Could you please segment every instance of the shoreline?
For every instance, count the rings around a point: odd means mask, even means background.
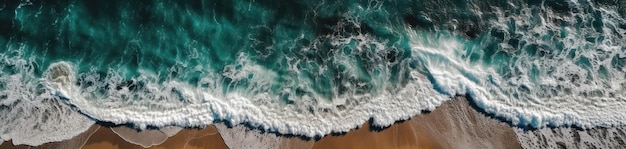
[[[544,128],[531,130],[515,127],[497,118],[484,113],[477,109],[470,99],[461,96],[457,96],[445,102],[434,110],[417,115],[407,120],[398,121],[389,127],[371,127],[371,121],[367,121],[358,127],[343,133],[337,133],[329,134],[319,139],[314,140],[292,135],[278,135],[274,133],[267,133],[241,125],[230,127],[221,123],[209,125],[204,128],[189,128],[167,127],[160,129],[140,131],[124,126],[103,125],[99,123],[93,125],[86,131],[68,140],[46,143],[40,146],[14,145],[10,140],[1,142],[0,147],[4,149],[53,148],[83,148],[87,149],[108,148],[140,149],[145,148],[165,149],[170,148],[252,148],[295,148],[300,149],[323,148],[557,148],[561,147],[590,148],[613,148],[626,145],[626,128],[622,127],[608,128],[596,128],[584,130],[573,127]]]
[[[243,125],[238,125],[231,128],[223,124],[213,124],[202,129],[186,128],[167,133],[159,130],[151,130],[139,132],[125,126],[117,127],[103,127],[97,124],[93,125],[89,130],[69,140],[59,142],[47,143],[38,147],[44,147],[49,144],[58,144],[62,145],[71,144],[82,144],[79,148],[178,148],[182,146],[188,148],[238,148],[252,145],[270,148],[323,148],[368,147],[387,148],[391,147],[408,148],[451,148],[472,146],[476,147],[521,148],[513,128],[498,120],[487,116],[474,109],[465,97],[455,97],[445,102],[434,110],[427,113],[419,114],[408,120],[399,121],[392,125],[381,129],[377,127],[371,127],[371,121],[367,121],[359,127],[344,133],[336,134],[329,134],[317,140],[304,140],[300,137],[284,135],[278,136],[272,133],[262,133],[258,130],[250,129]],[[1,144],[0,148],[19,148],[30,147],[23,145],[13,146],[9,140]],[[451,142],[464,142],[462,143],[449,143]],[[494,139],[499,141],[489,141]]]
[[[626,128],[622,127],[608,128],[596,128],[583,130],[572,127],[545,128],[531,130],[515,127],[506,122],[482,112],[473,105],[471,100],[462,96],[457,96],[445,102],[434,110],[417,115],[407,120],[398,121],[389,127],[371,127],[371,121],[367,121],[359,127],[344,133],[333,133],[316,140],[312,140],[292,135],[279,135],[250,128],[244,125],[238,125],[231,127],[221,123],[209,125],[204,128],[188,128],[168,127],[160,129],[140,131],[124,126],[103,125],[99,123],[94,124],[86,131],[68,140],[47,143],[33,148],[83,148],[87,149],[106,148],[128,148],[132,149],[151,148],[161,149],[172,148],[268,148],[295,148],[300,149],[323,148],[453,148],[556,148],[560,147],[589,148],[613,148],[626,145]],[[7,148],[26,149],[34,146],[15,145],[9,140],[1,143],[0,148]]]

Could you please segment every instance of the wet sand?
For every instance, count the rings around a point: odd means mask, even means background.
[[[148,148],[159,149],[174,149],[178,148],[197,149],[203,149],[207,148],[216,149],[224,149],[228,148],[221,137],[217,132],[214,126],[209,126],[204,129],[184,129],[179,132],[175,135],[169,138],[162,143],[158,145],[151,146]],[[115,133],[109,128],[104,128],[97,131],[92,137],[92,139],[88,140],[83,148],[86,149],[100,149],[104,148],[113,149],[140,149],[145,147],[130,143],[119,136]]]
[[[3,142],[0,146],[0,149],[8,149],[12,148],[21,149],[35,148],[50,149],[67,149],[80,148],[85,145],[85,144],[97,131],[98,130],[103,127],[97,125],[93,125],[86,131],[68,140],[57,142],[46,143],[42,145],[34,147],[23,145],[16,145],[18,146],[13,145],[11,141],[7,141]]]
[[[485,116],[470,107],[467,100],[457,96],[456,98],[446,102],[430,113],[418,115],[409,120],[395,124],[385,130],[378,132],[369,130],[369,126],[365,125],[360,129],[351,131],[344,136],[335,136],[325,137],[315,143],[314,148],[506,148],[510,149],[521,148],[521,146],[517,140],[514,130],[506,124],[494,119]]]
[[[456,98],[445,103],[430,113],[417,115],[411,119],[393,125],[385,129],[371,129],[369,123],[365,123],[359,128],[338,136],[329,135],[317,141],[304,141],[299,138],[292,138],[278,137],[272,134],[262,134],[254,130],[248,130],[240,126],[229,128],[221,124],[207,126],[203,129],[183,129],[163,142],[155,140],[158,145],[149,146],[149,148],[161,149],[180,148],[214,148],[218,149],[225,148],[245,148],[250,146],[272,148],[300,148],[304,149],[315,148],[522,148],[516,138],[514,129],[503,123],[485,116],[472,109],[464,98]],[[107,127],[94,126],[86,132],[70,140],[46,144],[34,148],[76,148],[97,149],[103,148],[118,149],[139,149],[144,147],[133,143],[149,137],[140,133],[129,135],[125,133],[115,133],[112,129]],[[29,146],[14,146],[9,142],[4,142],[0,148],[26,148]],[[153,132],[143,134],[155,134]]]
[[[316,142],[313,147],[314,149],[337,148],[397,148],[401,149],[428,148],[442,148],[440,141],[423,132],[420,127],[416,127],[407,121],[402,123],[396,124],[389,128],[381,131],[371,130],[369,125],[365,124],[360,128],[349,132],[343,136],[327,136]]]
[[[91,149],[144,149],[141,145],[134,144],[125,140],[117,134],[110,128],[94,125],[86,132],[69,140],[58,142],[48,143],[38,146],[33,147],[24,145],[14,145],[9,141],[5,141],[0,145],[0,149],[26,149],[31,148],[54,149],[72,149],[76,148]],[[214,126],[209,126],[203,129],[183,129],[175,135],[169,138],[160,144],[148,148],[161,149],[177,149],[181,148],[192,149],[204,149],[208,148],[215,149],[226,149],[228,148]],[[145,138],[150,136],[141,136]]]

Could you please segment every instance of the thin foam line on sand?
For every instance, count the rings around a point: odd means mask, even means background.
[[[229,128],[223,124],[210,125],[202,129],[183,129],[174,135],[161,141],[163,139],[151,139],[145,135],[157,132],[137,132],[133,129],[116,128],[117,134],[110,128],[102,127],[95,125],[86,132],[70,140],[85,140],[81,146],[86,149],[109,148],[139,149],[144,147],[129,142],[141,142],[136,139],[144,139],[144,146],[157,149],[176,148],[244,148],[249,146],[271,148],[295,148],[299,149],[322,148],[521,148],[513,129],[504,123],[481,114],[470,107],[466,98],[456,97],[446,102],[431,112],[418,115],[409,120],[399,122],[385,129],[370,127],[370,123],[363,124],[360,128],[352,130],[344,134],[328,135],[317,141],[307,141],[297,137],[281,137],[268,133],[261,133],[256,130],[250,130],[243,126],[236,126]],[[12,148],[7,146],[18,148],[21,146],[13,146],[9,143],[3,143],[0,148]],[[125,131],[122,134],[119,130]],[[82,135],[86,133],[91,135]]]

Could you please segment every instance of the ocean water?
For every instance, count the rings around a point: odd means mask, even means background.
[[[481,110],[519,127],[530,128],[573,126],[584,128],[623,126],[626,122],[626,20],[626,1],[620,0],[320,0],[235,0],[185,1],[163,0],[123,2],[107,1],[6,0],[0,3],[0,139],[22,144],[34,145],[67,139],[84,131],[96,121],[133,125],[140,129],[168,126],[199,127],[214,123],[243,124],[268,132],[316,137],[335,132],[345,132],[371,119],[374,125],[385,126],[435,108],[444,101],[458,95],[468,96]]]

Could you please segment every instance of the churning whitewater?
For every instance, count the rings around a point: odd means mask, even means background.
[[[100,0],[87,2],[77,1],[9,0],[0,4],[0,140],[12,140],[16,144],[36,145],[70,138],[86,130],[96,121],[133,125],[140,129],[168,126],[201,127],[214,123],[243,124],[268,132],[318,137],[335,132],[345,132],[371,119],[375,126],[387,126],[425,111],[430,111],[451,97],[459,95],[469,96],[481,110],[519,127],[530,128],[576,126],[584,128],[622,126],[626,123],[626,36],[626,1],[590,0],[493,0],[372,0],[338,1],[330,0],[310,1],[242,0],[180,1],[168,0],[117,2]]]

